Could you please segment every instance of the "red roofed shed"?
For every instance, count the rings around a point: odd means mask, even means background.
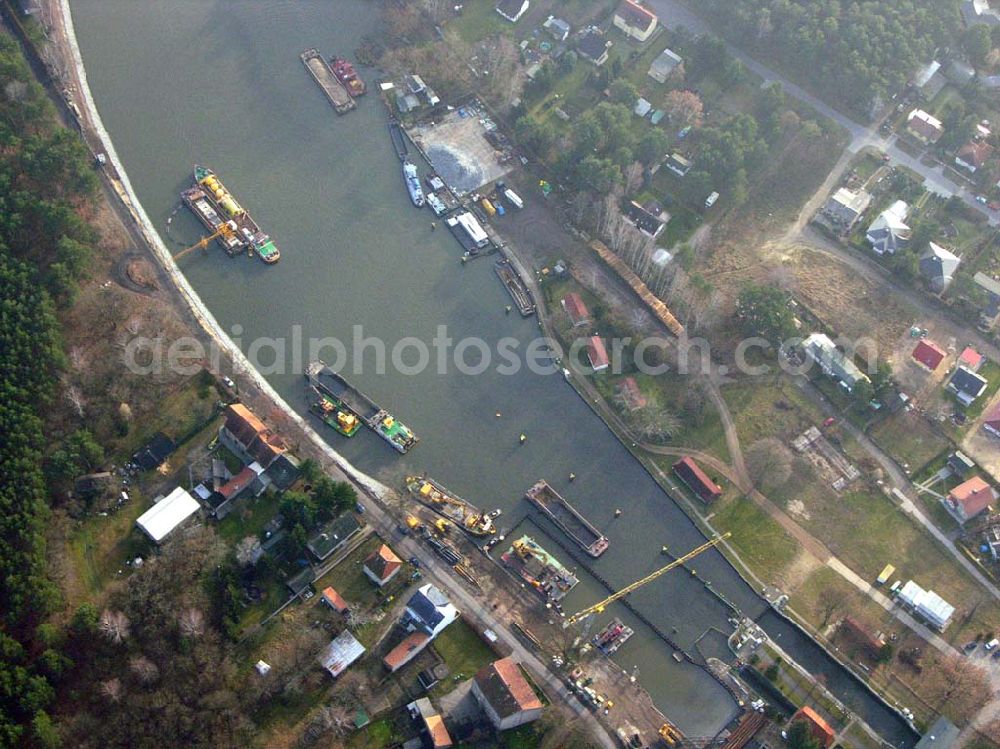
[[[691,457],[686,456],[673,465],[673,470],[676,476],[692,491],[707,504],[718,498],[722,493],[722,489],[710,479]]]
[[[811,735],[818,741],[822,749],[826,749],[832,744],[835,737],[835,732],[831,726],[812,708],[808,706],[803,706],[792,717],[790,724],[801,721],[806,722],[809,726]]]
[[[916,346],[911,354],[914,360],[931,371],[935,370],[947,355],[945,351],[932,341],[923,338]]]
[[[578,327],[588,324],[591,320],[589,311],[581,297],[578,293],[573,292],[562,298],[561,303],[572,323],[574,327]]]
[[[587,348],[588,358],[592,367],[596,371],[601,371],[608,367],[609,361],[603,340],[598,336],[593,336],[588,339]]]

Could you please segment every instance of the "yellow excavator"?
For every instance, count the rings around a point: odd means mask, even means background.
[[[206,250],[211,242],[221,237],[229,238],[235,235],[237,227],[234,221],[227,221],[222,223],[216,231],[209,235],[201,238],[197,243],[178,252],[173,255],[173,259],[176,261],[184,257],[197,249]]]

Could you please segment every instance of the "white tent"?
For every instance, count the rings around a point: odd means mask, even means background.
[[[187,519],[201,508],[199,504],[183,487],[177,487],[168,495],[157,502],[147,511],[136,520],[137,524],[154,542],[159,543],[169,534]]]

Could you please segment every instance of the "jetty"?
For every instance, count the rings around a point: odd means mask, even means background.
[[[535,313],[536,307],[532,294],[515,268],[507,258],[495,262],[494,270],[513,299],[522,317],[528,317]]]
[[[590,556],[596,558],[605,552],[609,545],[609,540],[605,537],[564,498],[559,494],[544,480],[540,480],[526,492],[525,497],[534,504],[548,517],[572,540]]]
[[[338,114],[342,115],[356,108],[357,104],[346,88],[335,75],[331,67],[316,48],[309,48],[299,55],[304,65],[326,96]]]

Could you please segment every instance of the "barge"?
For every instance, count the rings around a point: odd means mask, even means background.
[[[567,569],[553,556],[527,534],[513,542],[509,549],[501,555],[501,561],[516,572],[530,587],[551,602],[561,601],[578,583],[577,577]]]
[[[593,639],[593,643],[603,654],[610,655],[616,652],[634,634],[634,630],[626,625],[618,618],[614,618],[609,625],[596,635]]]
[[[312,388],[316,397],[309,409],[327,425],[342,435],[349,438],[353,436],[361,426],[360,418],[337,399],[320,391],[316,388]]]
[[[337,113],[342,115],[354,109],[357,105],[345,86],[337,77],[330,65],[322,56],[316,48],[310,48],[301,53],[300,57],[304,65],[326,96]]]
[[[182,199],[205,226],[215,232],[222,221],[232,221],[236,227],[235,235],[229,239],[220,238],[219,242],[231,256],[243,248],[251,255],[256,254],[267,264],[276,263],[280,258],[280,252],[271,237],[264,232],[252,217],[236,200],[213,171],[207,167],[194,165],[194,187],[182,193]]]
[[[323,361],[311,362],[307,369],[306,376],[310,384],[317,392],[330,398],[354,414],[368,427],[400,453],[406,453],[420,440],[406,425],[399,421],[388,411],[375,403],[372,399],[352,385],[343,377],[326,366]]]
[[[412,203],[418,208],[423,207],[425,200],[416,165],[404,159],[403,164],[403,174],[405,183]]]
[[[532,295],[520,275],[508,259],[502,259],[495,263],[494,270],[513,299],[522,317],[528,317],[535,313],[536,307]]]
[[[525,497],[538,507],[540,511],[550,519],[572,540],[576,543],[591,557],[596,558],[605,552],[609,545],[609,540],[604,536],[565,499],[559,494],[544,480],[540,480],[526,492]]]
[[[398,157],[401,161],[405,161],[408,155],[408,150],[402,128],[397,121],[390,121],[388,125],[389,130],[394,149]]]
[[[337,57],[333,57],[330,62],[330,66],[334,74],[341,83],[347,90],[351,97],[356,98],[365,94],[367,90],[366,84],[357,74],[353,64],[344,58]]]
[[[468,254],[475,255],[490,244],[489,236],[474,215],[466,209],[452,215],[445,220],[446,225]]]
[[[439,483],[428,477],[408,476],[405,480],[408,491],[420,502],[467,532],[471,535],[480,537],[495,534],[497,530],[493,522],[502,512],[498,509],[490,513],[485,513],[470,503],[449,491]]]

